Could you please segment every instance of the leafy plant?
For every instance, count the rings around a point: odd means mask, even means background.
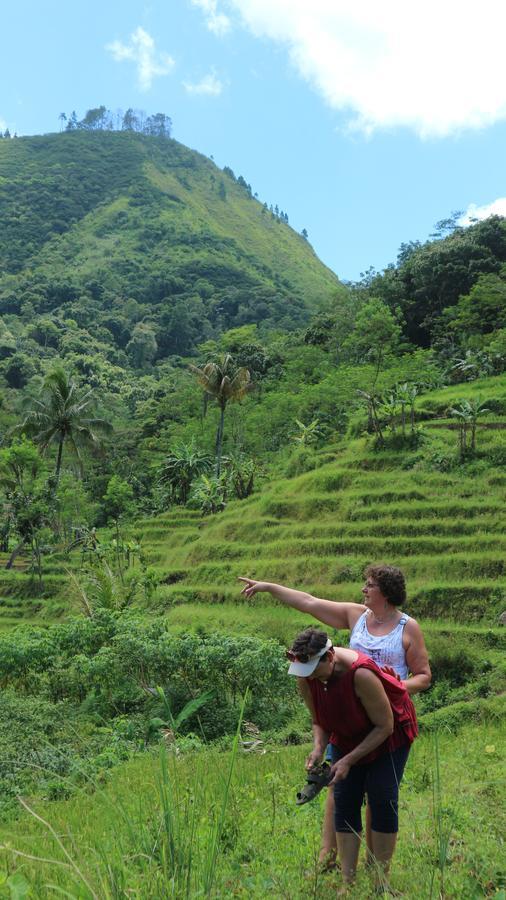
[[[244,499],[250,496],[253,492],[255,479],[258,474],[258,469],[256,461],[243,455],[237,455],[228,457],[226,461],[226,470],[228,479],[232,486],[236,496],[239,499]]]
[[[129,606],[133,601],[135,594],[136,583],[132,582],[129,589],[125,588],[124,580],[118,579],[103,557],[99,557],[95,563],[81,569],[77,575],[68,569],[68,575],[76,598],[86,616],[93,618],[99,610],[119,611]]]
[[[494,373],[494,362],[486,351],[478,351],[467,349],[463,357],[457,358],[451,367],[451,371],[458,377],[455,380],[471,381],[479,377],[485,377]]]
[[[17,555],[27,546],[31,551],[31,568],[37,573],[40,589],[42,585],[42,557],[51,538],[50,524],[54,511],[54,498],[45,479],[42,462],[35,446],[24,438],[0,452],[0,486],[4,491],[7,501],[6,506],[8,530],[12,529],[18,534],[19,542],[12,552],[6,564],[7,569],[11,568]]]
[[[399,399],[396,392],[392,392],[382,399],[381,406],[379,411],[381,416],[386,415],[392,434],[396,435],[396,420],[400,407]]]
[[[459,404],[449,409],[448,412],[457,419],[459,426],[459,446],[461,459],[465,457],[468,449],[473,453],[476,451],[476,432],[479,418],[490,411],[479,398],[462,399]],[[468,446],[468,434],[470,431],[470,443]]]
[[[180,732],[181,725],[212,699],[214,695],[213,691],[206,691],[198,696],[193,698],[186,703],[176,716],[174,715],[167,694],[161,686],[157,686],[154,689],[146,688],[147,691],[157,697],[161,702],[161,713],[163,717],[153,717],[150,721],[150,727],[156,729],[164,728],[165,739],[173,740]]]
[[[375,433],[379,446],[384,445],[384,437],[381,424],[380,412],[381,406],[381,397],[379,393],[374,390],[370,392],[360,389],[356,391],[358,395],[365,403],[367,408],[368,418],[368,430]]]
[[[318,419],[313,419],[310,423],[306,425],[297,418],[294,423],[297,425],[298,431],[292,435],[292,441],[300,446],[311,446],[317,443],[322,436],[323,433]]]
[[[192,483],[200,476],[208,472],[212,465],[212,460],[205,452],[197,448],[194,439],[188,444],[180,443],[172,448],[160,466],[159,483],[168,487],[170,499],[177,503],[184,505],[187,503]]]
[[[197,507],[203,515],[210,515],[222,511],[226,506],[227,482],[227,474],[219,476],[211,476],[201,475],[199,479],[194,483],[191,499],[192,505]]]

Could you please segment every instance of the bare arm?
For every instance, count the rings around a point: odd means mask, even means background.
[[[403,682],[405,688],[410,695],[426,690],[430,687],[432,676],[426,647],[422,631],[419,625],[415,620],[410,618],[406,624],[404,630],[404,636],[406,659],[411,675],[407,680]]]
[[[248,578],[238,578],[245,585],[241,592],[245,597],[250,597],[259,592],[267,592],[286,605],[312,616],[321,622],[331,627],[352,629],[366,607],[361,604],[337,602],[316,598],[308,593],[273,583],[255,581]]]
[[[297,677],[297,686],[299,693],[308,709],[310,713],[312,721],[316,719],[316,715],[311,692],[307,679],[302,677]]]
[[[354,689],[364,708],[373,726],[371,730],[361,743],[338,761],[333,768],[335,781],[347,777],[350,767],[379,746],[392,734],[394,725],[392,710],[385,691],[379,679],[372,671],[360,668],[355,672],[354,683]]]
[[[320,761],[325,751],[328,741],[328,735],[320,725],[316,722],[316,714],[310,689],[306,678],[297,678],[297,685],[299,692],[311,715],[313,736],[313,749],[306,760],[306,768],[309,768]]]

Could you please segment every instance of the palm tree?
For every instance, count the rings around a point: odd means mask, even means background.
[[[31,436],[41,447],[44,452],[53,443],[57,444],[57,456],[54,477],[53,494],[58,486],[62,462],[64,443],[68,443],[82,467],[80,447],[97,445],[99,441],[98,433],[109,433],[113,430],[111,424],[102,419],[89,417],[89,413],[94,401],[93,390],[82,392],[73,378],[68,376],[63,369],[58,368],[47,375],[42,386],[41,399],[33,400],[33,406],[17,430]]]
[[[214,362],[208,362],[203,368],[192,365],[189,367],[204,390],[204,415],[206,411],[209,399],[216,399],[220,409],[220,415],[216,438],[216,476],[220,477],[223,442],[225,409],[228,403],[242,400],[254,387],[252,383],[249,370],[243,367],[235,369],[231,354],[225,353]]]

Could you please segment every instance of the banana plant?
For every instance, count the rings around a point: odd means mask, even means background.
[[[152,717],[149,724],[151,733],[156,732],[162,729],[166,739],[173,740],[180,732],[182,724],[204,705],[210,701],[215,694],[211,691],[207,691],[200,695],[188,701],[176,716],[174,715],[168,698],[161,685],[154,688],[146,688],[147,692],[159,699],[161,703],[163,719],[161,716]]]
[[[298,432],[292,436],[292,441],[300,446],[308,446],[316,444],[322,434],[318,418],[313,420],[307,425],[295,418],[295,423],[298,429]]]
[[[368,430],[374,432],[379,446],[384,446],[384,440],[379,413],[379,408],[381,404],[381,396],[375,391],[368,392],[363,390],[357,390],[357,394],[365,403],[367,407],[368,417]]]
[[[380,413],[385,415],[387,417],[389,426],[393,435],[396,435],[396,418],[399,411],[400,404],[396,392],[394,391],[383,398]],[[403,436],[405,432],[404,429],[404,420],[403,423]]]
[[[461,400],[459,405],[449,409],[449,414],[455,417],[459,424],[459,445],[461,458],[465,457],[468,447],[468,433],[470,430],[471,438],[469,448],[474,454],[476,447],[476,431],[479,417],[490,411],[479,398],[469,400],[465,399]]]

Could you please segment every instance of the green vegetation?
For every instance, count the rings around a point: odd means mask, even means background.
[[[289,228],[286,213],[259,204],[247,182],[169,138],[170,123],[150,117],[145,126],[131,109],[116,132],[100,106],[79,121],[71,115],[62,134],[0,141],[0,388],[0,675],[1,679],[0,816],[3,832],[1,896],[121,897],[126,896],[330,896],[335,888],[315,870],[319,809],[296,811],[290,799],[300,780],[309,722],[285,674],[283,650],[305,619],[264,597],[247,600],[239,595],[238,574],[284,582],[334,600],[359,600],[364,566],[375,560],[401,565],[409,581],[407,611],[421,620],[431,657],[435,685],[416,700],[423,731],[407,775],[402,842],[396,866],[399,889],[415,896],[498,897],[502,885],[491,838],[503,734],[504,634],[498,620],[506,608],[505,343],[506,227],[498,217],[426,243],[403,245],[396,266],[344,287],[317,259],[307,241]],[[369,896],[365,873],[356,887],[356,897]]]
[[[288,329],[304,323],[319,303],[341,289],[336,277],[319,262],[308,243],[284,223],[263,214],[263,207],[231,176],[220,171],[211,161],[170,139],[149,137],[131,132],[73,131],[62,134],[0,142],[0,209],[3,225],[0,240],[0,263],[5,274],[0,282],[0,315],[18,315],[30,328],[28,337],[49,355],[95,355],[115,366],[141,368],[152,358],[165,359],[171,354],[186,354],[200,341],[230,327],[256,322]],[[25,376],[11,365],[7,370],[13,387]],[[226,183],[226,199],[219,197],[219,183]]]
[[[335,874],[320,875],[317,864],[323,798],[301,809],[294,804],[307,747],[268,747],[265,755],[238,750],[229,757],[215,751],[191,751],[179,757],[169,751],[128,762],[111,775],[107,788],[93,782],[69,802],[38,803],[23,820],[23,832],[18,825],[0,834],[9,845],[5,855],[10,874],[42,899],[66,890],[72,896],[111,898],[129,894],[159,898],[198,897],[213,874],[213,896],[231,895],[244,898],[289,897],[299,900],[312,896],[335,898]],[[443,730],[437,742],[427,734],[416,743],[403,786],[399,845],[394,866],[393,885],[407,897],[500,897],[503,874],[497,851],[504,825],[501,814],[503,756],[499,746],[501,734],[496,723],[491,722],[462,728],[458,740]],[[373,896],[369,877],[361,867],[351,900]],[[230,787],[226,780],[231,771]]]

